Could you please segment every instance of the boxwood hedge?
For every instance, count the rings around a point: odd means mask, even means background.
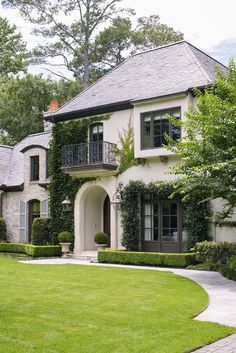
[[[49,257],[60,256],[61,254],[61,246],[58,245],[54,246],[37,246],[29,244],[13,243],[0,243],[0,252],[17,253],[21,253],[26,254],[33,257]]]
[[[195,254],[191,253],[171,254],[167,253],[138,252],[121,251],[109,250],[102,250],[98,252],[98,261],[101,263],[129,264],[134,265],[156,266],[171,267],[180,267],[184,268],[190,265],[195,263]]]

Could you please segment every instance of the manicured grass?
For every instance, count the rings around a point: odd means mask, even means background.
[[[142,270],[70,265],[32,265],[19,263],[15,260],[0,256],[0,351],[6,353],[179,353],[188,352],[198,347],[232,333],[234,329],[216,324],[196,321],[192,319],[196,314],[205,308],[208,302],[208,297],[204,290],[192,281],[166,272]]]

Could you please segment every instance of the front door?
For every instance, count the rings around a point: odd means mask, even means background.
[[[163,252],[172,253],[181,251],[181,229],[182,225],[181,218],[181,207],[179,201],[160,200],[150,199],[148,200],[143,200],[142,215],[142,227],[141,250],[144,251]]]
[[[108,195],[107,195],[104,201],[103,210],[103,230],[107,235],[108,233],[109,239],[110,237],[110,200]]]
[[[102,162],[103,160],[103,124],[101,123],[97,123],[90,126],[90,142],[89,147],[90,145],[89,152],[89,157],[90,163],[95,163]]]
[[[28,242],[30,243],[32,239],[32,230],[33,220],[40,217],[40,201],[36,200],[31,200],[33,201],[29,201],[28,208]]]

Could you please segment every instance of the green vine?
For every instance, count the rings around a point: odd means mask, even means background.
[[[141,181],[130,181],[128,185],[126,185],[122,193],[123,199],[121,206],[123,234],[122,244],[128,251],[139,251],[141,247],[141,200],[144,195],[151,194],[156,198],[164,200],[166,199],[170,199],[174,191],[173,183],[163,182],[146,184]],[[208,203],[195,199],[183,205],[184,211],[184,218],[183,222],[188,230],[188,234],[186,246],[187,250],[188,250],[194,246],[196,242],[209,239],[208,238],[209,207]],[[175,198],[181,197],[175,194]]]
[[[123,134],[119,134],[121,148],[116,150],[116,154],[119,160],[119,167],[117,173],[117,175],[121,174],[125,171],[131,167],[136,166],[138,165],[138,161],[134,156],[134,145],[133,128],[130,120],[128,126],[127,130],[123,128]]]
[[[62,161],[61,156],[62,147],[68,145],[82,143],[86,143],[88,140],[88,129],[89,125],[97,121],[109,120],[110,115],[103,115],[90,118],[73,121],[66,123],[58,123],[53,128],[53,138],[50,146],[49,157],[49,166],[51,182],[50,185],[50,206],[51,228],[51,242],[54,244],[58,243],[57,237],[60,232],[67,231],[74,233],[74,207],[73,207],[75,198],[78,191],[81,186],[88,181],[94,180],[94,178],[79,178],[73,179],[61,170]],[[72,207],[70,211],[64,212],[62,208],[62,202],[68,195],[72,203]]]

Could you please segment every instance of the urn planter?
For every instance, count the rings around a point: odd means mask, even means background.
[[[70,248],[71,243],[61,242],[60,244],[62,248],[62,253],[63,253],[62,257],[65,258],[69,257],[68,256],[68,254],[70,250],[69,248]]]

